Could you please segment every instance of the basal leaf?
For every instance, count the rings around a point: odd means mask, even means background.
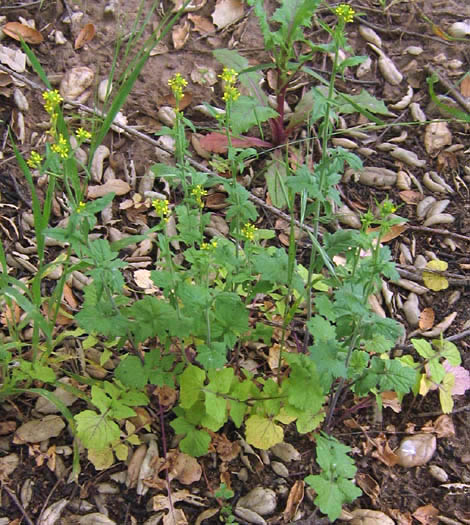
[[[144,366],[139,358],[133,355],[128,355],[122,359],[114,371],[115,377],[125,385],[139,389],[143,389],[147,383],[147,377],[145,369],[144,371]]]
[[[262,450],[267,450],[278,443],[282,442],[284,437],[284,432],[281,426],[277,425],[273,420],[255,414],[249,417],[246,422],[246,439],[248,443]]]
[[[104,470],[111,467],[114,463],[114,459],[113,450],[109,447],[101,449],[89,449],[87,455],[88,460],[92,463],[97,471]],[[125,449],[127,449],[124,444]]]
[[[194,405],[199,398],[203,387],[206,376],[205,372],[201,369],[193,365],[189,365],[180,377],[180,404],[182,408],[189,409]]]
[[[447,373],[442,382],[439,386],[439,397],[442,410],[445,415],[451,412],[454,404],[452,396],[452,390],[454,386],[455,382],[455,376],[451,373]]]
[[[77,426],[77,435],[86,448],[97,450],[105,448],[110,444],[120,439],[120,431],[119,427],[116,423],[105,416],[90,410],[86,410],[74,416]]]

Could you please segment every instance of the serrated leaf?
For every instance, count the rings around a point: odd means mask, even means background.
[[[180,404],[182,408],[189,409],[198,401],[206,376],[205,372],[201,369],[193,365],[189,365],[180,377]]]
[[[219,428],[225,423],[226,419],[227,402],[226,399],[211,392],[205,391],[205,405],[207,414],[217,423],[220,423]],[[205,424],[203,420],[203,426],[209,426]],[[210,430],[213,430],[212,426]],[[215,431],[219,429],[217,428]]]
[[[209,370],[208,373],[209,383],[208,388],[212,391],[227,394],[229,391],[233,381],[235,372],[233,368],[224,368],[219,370]]]
[[[227,352],[226,345],[221,342],[212,342],[210,346],[204,344],[197,346],[197,359],[200,364],[207,370],[213,369],[217,369],[223,367],[227,361]]]
[[[338,111],[346,114],[358,112],[362,109],[374,114],[389,116],[394,116],[387,108],[383,100],[377,98],[364,89],[358,95],[354,95],[338,94],[338,97],[340,104]]]
[[[422,277],[425,286],[430,289],[434,291],[438,291],[443,290],[448,288],[449,284],[447,280],[444,276],[434,273],[423,271]],[[429,269],[439,271],[447,271],[448,266],[447,262],[438,260],[432,260],[427,263],[426,268]]]
[[[314,335],[314,341],[321,341],[325,342],[336,339],[336,331],[335,326],[330,323],[329,321],[318,315],[316,315],[307,322],[307,326],[309,330],[310,334]]]
[[[231,122],[232,130],[235,135],[239,135],[247,131],[254,126],[258,126],[269,119],[277,117],[278,113],[273,109],[268,106],[262,106],[256,99],[241,95],[236,101],[232,103],[231,115]]]
[[[147,383],[147,375],[141,360],[137,356],[129,355],[122,359],[114,371],[115,377],[125,385],[139,389],[143,389]]]
[[[325,418],[325,412],[313,413],[307,413],[303,412],[298,418],[296,422],[297,431],[301,434],[309,433],[318,428],[321,423]]]
[[[420,356],[426,359],[430,359],[436,356],[436,352],[432,348],[431,344],[423,339],[411,339],[411,342],[416,350]]]
[[[251,415],[246,422],[246,432],[245,436],[248,443],[262,450],[267,450],[273,446],[283,441],[284,436],[284,432],[281,426],[277,425],[273,420],[257,415]]]
[[[77,426],[77,435],[86,448],[98,450],[106,448],[110,444],[119,439],[120,435],[120,430],[118,425],[113,421],[102,415],[90,410],[86,410],[74,416]]]

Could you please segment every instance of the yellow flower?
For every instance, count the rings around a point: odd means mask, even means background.
[[[59,134],[57,138],[57,141],[51,146],[51,150],[58,154],[60,157],[64,159],[68,157],[69,149],[69,147],[67,141],[63,135]]]
[[[342,20],[346,23],[349,23],[353,22],[354,18],[355,12],[353,8],[347,4],[340,4],[339,6],[334,9],[335,13],[338,17],[338,18]]]
[[[217,242],[218,241],[214,240],[210,242],[212,243],[203,242],[201,245],[201,250],[207,251],[211,251],[215,249],[217,246]]]
[[[199,206],[202,207],[204,206],[202,199],[203,196],[207,195],[207,191],[203,189],[201,185],[197,185],[196,187],[191,190],[191,194],[196,200]]]
[[[28,166],[34,169],[38,168],[41,164],[43,158],[40,154],[35,151],[32,151],[30,157],[27,161]]]
[[[151,202],[158,216],[162,218],[165,222],[168,222],[170,213],[169,206],[169,201],[166,199],[155,199]]]
[[[64,100],[57,89],[55,90],[46,91],[42,94],[44,101],[44,106],[47,112],[51,114],[55,113],[59,104]]]
[[[173,93],[177,101],[181,100],[183,94],[183,90],[188,84],[187,80],[179,73],[176,73],[173,77],[168,80],[168,84],[172,90]]]
[[[254,240],[254,235],[258,228],[255,225],[251,223],[246,223],[243,227],[241,232],[242,234],[247,240],[252,241]]]
[[[230,101],[235,101],[239,98],[240,94],[240,92],[235,86],[231,85],[227,85],[224,90],[223,99],[226,103]]]
[[[76,130],[76,136],[78,140],[82,142],[91,138],[91,133],[81,127]]]
[[[238,75],[238,74],[233,68],[229,68],[225,67],[223,70],[222,74],[219,75],[219,79],[220,78],[227,84],[232,85],[236,82]]]
[[[85,203],[82,201],[80,201],[77,207],[77,213],[81,213],[84,209],[85,207]]]

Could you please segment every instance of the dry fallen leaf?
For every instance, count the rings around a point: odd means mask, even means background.
[[[184,453],[180,453],[176,451],[168,453],[170,463],[169,472],[169,480],[176,479],[181,483],[185,485],[189,485],[200,480],[202,473],[202,469],[196,459]]]
[[[398,237],[405,231],[407,230],[407,224],[397,224],[392,226],[380,240],[381,243],[385,243]],[[374,227],[367,230],[368,233],[378,231],[380,230],[380,227]]]
[[[27,43],[33,45],[37,45],[43,42],[44,38],[40,32],[26,25],[22,24],[18,22],[10,22],[4,25],[2,30],[5,34],[18,41],[24,40]]]
[[[438,121],[439,122],[432,122],[426,126],[426,129],[424,139],[424,143],[426,151],[431,155],[435,154],[444,147],[452,143],[452,135],[447,123]]]
[[[56,415],[48,415],[41,419],[33,419],[23,424],[17,430],[13,442],[17,444],[22,444],[26,442],[33,443],[38,443],[52,437],[57,437],[65,427],[65,424],[61,417]]]
[[[352,511],[353,520],[352,518],[351,525],[395,525],[392,519],[382,512],[368,509],[356,509]]]
[[[195,525],[201,525],[201,523],[205,520],[210,518],[216,515],[220,510],[220,508],[209,508],[204,511],[200,514],[198,516],[196,520]]]
[[[218,29],[222,29],[229,25],[233,23],[243,16],[244,12],[244,6],[242,0],[219,0],[212,14],[212,18],[214,23]]]
[[[283,512],[284,521],[287,523],[291,522],[296,514],[300,504],[304,498],[304,482],[301,480],[296,480],[289,493],[285,508]]]
[[[430,307],[424,309],[423,310],[420,315],[419,324],[419,328],[422,330],[428,330],[432,328],[434,324],[435,316],[434,310]]]
[[[81,29],[75,41],[74,46],[75,50],[79,49],[89,42],[93,39],[96,33],[96,29],[93,23],[88,23]]]
[[[183,48],[189,37],[190,31],[190,24],[187,20],[181,24],[175,25],[172,31],[172,41],[175,49],[178,50]]]
[[[393,519],[395,520],[397,525],[412,525],[412,517],[410,512],[401,512],[400,510],[396,509],[388,509],[388,511]]]
[[[26,54],[19,50],[11,49],[5,46],[0,45],[0,62],[4,64],[18,73],[23,73],[26,68]]]
[[[439,510],[432,505],[429,504],[424,506],[420,507],[414,512],[412,516],[423,525],[437,525],[439,522],[438,514],[439,516]]]
[[[411,190],[405,190],[400,192],[399,191],[399,195],[402,200],[407,204],[414,205],[412,204],[417,204],[421,199],[422,201],[422,196],[419,192]]]
[[[372,456],[381,461],[387,466],[391,467],[397,464],[398,460],[398,456],[394,453],[390,447],[388,442],[383,434],[370,441],[375,445],[376,449],[372,452]]]
[[[449,415],[444,414],[439,416],[434,423],[433,428],[438,438],[444,438],[455,437],[455,428],[452,420]]]
[[[5,482],[7,481],[9,475],[15,470],[19,463],[19,455],[12,453],[0,458],[0,481]]]
[[[461,94],[465,97],[470,97],[470,77],[467,73],[460,84],[460,90]]]
[[[212,442],[215,447],[216,451],[220,458],[224,462],[229,462],[233,460],[237,457],[240,452],[240,445],[236,441],[234,442],[230,441],[225,434],[214,434]]]
[[[371,499],[372,503],[375,505],[377,500],[380,496],[380,487],[376,480],[368,474],[364,473],[358,473],[355,478],[358,486],[362,489],[364,493],[368,495]]]
[[[215,33],[215,28],[208,18],[198,15],[189,14],[188,19],[195,25],[193,30],[201,34]]]
[[[392,409],[395,413],[400,413],[402,408],[401,406],[401,402],[400,402],[396,393],[392,391],[388,391],[381,393],[382,402],[384,407],[388,407]]]

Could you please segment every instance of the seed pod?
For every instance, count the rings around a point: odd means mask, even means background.
[[[379,35],[372,29],[366,26],[360,24],[359,29],[359,33],[362,37],[365,40],[370,43],[371,43],[380,48],[382,47],[382,41]]]
[[[413,152],[399,147],[395,147],[390,153],[392,157],[405,163],[412,166],[420,168],[426,166],[426,161],[418,159],[417,155]]]
[[[434,171],[430,171],[429,174],[432,180],[437,183],[444,187],[448,193],[454,193],[454,189],[449,185],[446,182],[438,173]]]
[[[413,327],[418,326],[420,316],[419,301],[418,296],[414,293],[410,293],[407,299],[403,305],[403,309],[406,318],[409,324]]]
[[[94,154],[90,171],[91,173],[91,177],[93,182],[100,183],[102,179],[103,173],[103,168],[104,160],[109,157],[110,151],[108,147],[104,145],[99,145],[96,149]]]
[[[401,190],[410,190],[411,188],[411,179],[409,175],[401,169],[397,174],[396,187]]]
[[[339,221],[343,224],[352,228],[359,229],[361,228],[361,222],[359,218],[354,211],[345,205],[344,205],[339,208],[337,213]]]
[[[444,186],[438,183],[431,179],[430,173],[426,173],[423,177],[423,184],[430,190],[437,193],[446,193],[446,190]]]
[[[457,245],[453,239],[449,237],[445,237],[442,241],[441,244],[442,246],[447,247],[453,252],[455,252],[457,248]]]
[[[356,76],[359,80],[360,79],[367,75],[371,70],[372,66],[372,59],[368,56],[365,61],[359,65],[356,71]]]
[[[414,93],[412,87],[408,85],[408,89],[406,95],[399,101],[395,104],[390,106],[391,109],[400,110],[402,110],[408,107],[411,102]]]
[[[403,76],[390,58],[379,48],[373,44],[369,43],[368,44],[379,56],[378,62],[379,68],[382,74],[386,81],[393,85],[398,85],[403,81]]]
[[[332,142],[335,147],[342,147],[346,149],[355,149],[359,146],[356,143],[349,139],[345,138],[334,138],[333,137]]]
[[[396,284],[402,288],[403,288],[418,295],[422,295],[430,291],[426,287],[419,285],[419,284],[409,280],[400,278],[395,284]]]
[[[418,103],[411,103],[409,109],[410,107],[410,112],[413,119],[414,120],[418,122],[425,122],[427,119],[425,114]]]
[[[441,213],[432,216],[427,219],[426,220],[423,224],[423,226],[428,227],[430,227],[439,224],[449,224],[454,223],[455,219],[452,215],[445,213]]]
[[[450,203],[450,199],[445,199],[433,203],[428,209],[426,215],[427,218],[442,213],[447,207]]]

